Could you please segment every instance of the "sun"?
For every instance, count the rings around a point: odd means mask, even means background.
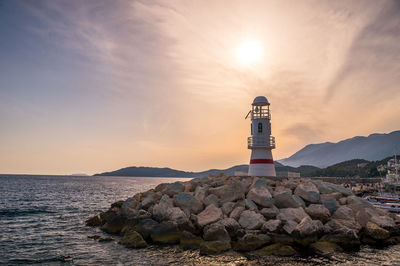
[[[241,64],[246,65],[250,65],[256,63],[260,61],[262,56],[262,47],[260,43],[256,40],[247,40],[243,42],[237,47],[236,54],[237,59]]]

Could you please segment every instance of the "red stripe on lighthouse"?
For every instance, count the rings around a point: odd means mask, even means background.
[[[273,159],[251,159],[250,162],[250,164],[272,164],[274,163]]]

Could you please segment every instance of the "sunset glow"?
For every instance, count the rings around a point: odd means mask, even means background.
[[[246,65],[252,64],[260,61],[262,56],[262,49],[261,45],[258,41],[254,40],[246,40],[237,47],[237,58],[240,63]]]

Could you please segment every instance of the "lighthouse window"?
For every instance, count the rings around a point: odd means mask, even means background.
[[[262,123],[258,123],[258,133],[262,133]]]

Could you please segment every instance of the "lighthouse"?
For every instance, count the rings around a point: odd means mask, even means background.
[[[250,116],[251,120],[251,137],[248,137],[248,149],[251,149],[251,155],[248,173],[249,176],[276,176],[274,164],[271,150],[275,148],[275,138],[271,134],[271,117],[269,108],[270,104],[265,96],[258,96],[253,101],[251,109],[247,115],[246,118]]]

